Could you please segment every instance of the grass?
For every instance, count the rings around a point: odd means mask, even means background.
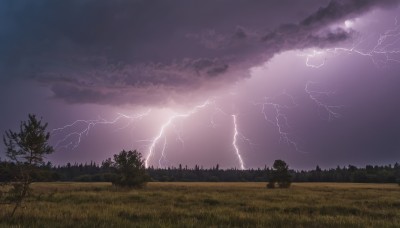
[[[0,227],[115,227],[400,227],[400,186],[393,184],[362,184],[320,183],[303,183],[293,184],[290,189],[265,189],[265,183],[149,183],[146,188],[139,190],[117,190],[108,183],[33,183],[34,193],[17,212],[14,218],[7,217],[11,210],[11,206],[1,205],[0,216]]]

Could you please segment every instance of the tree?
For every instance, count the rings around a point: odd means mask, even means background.
[[[39,166],[44,164],[45,155],[52,153],[54,151],[53,147],[48,144],[48,141],[50,137],[50,133],[46,131],[47,123],[42,123],[42,121],[37,119],[35,115],[29,113],[28,117],[28,121],[22,121],[20,125],[20,132],[14,132],[11,130],[6,131],[2,138],[6,148],[6,155],[16,166],[16,170],[13,174],[13,180],[9,184],[12,186],[7,194],[7,200],[15,205],[11,214],[12,217],[19,206],[20,207],[23,201],[30,192],[30,184],[34,181],[33,177],[35,176]]]
[[[113,181],[113,185],[121,187],[142,187],[149,181],[149,177],[146,173],[144,162],[140,153],[135,150],[133,151],[128,151],[122,150],[119,154],[115,154],[114,157],[113,167],[114,167],[116,172],[116,176]]]
[[[275,187],[275,183],[278,183],[278,186],[281,188],[289,188],[291,183],[291,176],[289,172],[288,165],[282,160],[275,160],[274,165],[273,163],[273,168],[269,182],[267,185],[268,188],[273,188]]]

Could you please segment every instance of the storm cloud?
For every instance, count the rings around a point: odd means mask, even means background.
[[[19,78],[35,80],[51,88],[54,97],[70,103],[90,103],[115,105],[126,104],[164,105],[170,103],[187,101],[206,91],[211,91],[250,76],[247,69],[267,61],[275,55],[284,51],[314,47],[327,47],[352,39],[356,31],[332,25],[359,15],[377,7],[387,7],[399,2],[395,0],[367,0],[325,1],[310,0],[304,1],[283,1],[205,0],[201,1],[187,0],[119,0],[115,1],[99,0],[86,0],[54,1],[50,0],[22,1],[9,0],[0,2],[0,78]],[[271,13],[271,8],[277,9],[275,13]]]

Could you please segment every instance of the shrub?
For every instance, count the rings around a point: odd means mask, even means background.
[[[275,183],[278,183],[279,188],[289,188],[291,184],[291,176],[289,172],[288,165],[282,160],[276,160],[273,165],[272,175],[267,186],[267,188],[273,188],[275,187]]]
[[[123,150],[118,154],[114,155],[114,160],[112,164],[115,170],[116,174],[112,181],[113,185],[121,187],[143,187],[150,179],[146,172],[144,164],[144,160],[142,160],[141,154],[135,150],[133,151],[127,151]]]

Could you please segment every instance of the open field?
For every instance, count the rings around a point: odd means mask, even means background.
[[[0,227],[16,226],[37,227],[186,227],[365,227],[400,227],[400,186],[393,184],[363,184],[307,183],[295,184],[289,189],[265,189],[265,183],[149,183],[145,189],[124,191],[114,189],[109,183],[33,183],[34,193],[12,219],[6,217],[12,207],[2,205],[0,212]]]

